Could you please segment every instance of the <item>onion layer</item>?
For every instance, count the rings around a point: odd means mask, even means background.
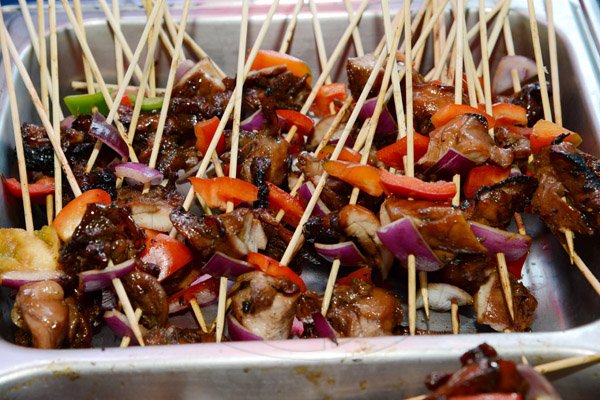
[[[337,337],[336,332],[324,316],[320,312],[316,312],[312,314],[312,316],[314,322],[315,330],[318,336],[322,338],[327,338],[331,340],[337,344]]]
[[[1,285],[7,287],[18,289],[23,285],[30,283],[51,280],[60,283],[66,276],[63,272],[59,271],[8,271],[0,274]]]
[[[144,164],[137,162],[127,162],[116,165],[115,169],[115,173],[117,177],[124,178],[130,178],[141,184],[145,184],[149,183],[155,185],[160,183],[163,179],[163,174],[159,171]]]
[[[130,326],[126,316],[122,313],[115,309],[105,312],[103,317],[108,327],[119,337],[127,337],[131,338],[132,343],[138,343],[133,331]],[[145,330],[144,326],[140,326],[141,331],[142,329],[142,334],[144,334]]]
[[[537,75],[537,66],[534,60],[518,55],[510,56],[506,56],[502,57],[494,74],[492,82],[492,92],[495,94],[500,94],[513,88],[511,71],[516,69],[520,83],[526,81]]]
[[[255,267],[247,262],[230,257],[221,252],[217,251],[209,260],[203,268],[204,272],[214,277],[226,277],[231,279],[235,279],[241,274],[255,270]]]
[[[102,270],[90,270],[82,272],[78,275],[82,284],[84,292],[89,292],[101,289],[110,286],[113,278],[120,278],[131,271],[135,265],[135,260],[131,259],[119,264],[110,266],[109,266]]]
[[[116,152],[122,157],[128,157],[128,148],[126,143],[120,136],[116,128],[112,125],[106,123],[106,118],[98,112],[94,112],[91,125],[88,132],[92,136],[98,139]]]
[[[263,125],[265,121],[264,115],[260,109],[249,117],[244,120],[240,123],[240,127],[242,130],[251,132],[254,131],[259,131]]]
[[[377,234],[381,241],[401,262],[404,267],[408,268],[408,257],[411,253],[416,259],[416,269],[422,271],[427,271],[427,272],[439,270],[443,265],[425,241],[414,225],[409,217],[405,217],[380,228],[377,232]]]
[[[515,261],[526,255],[529,250],[531,243],[531,237],[495,228],[475,222],[468,222],[472,231],[484,247],[491,253],[504,253],[507,262]]]
[[[298,193],[299,198],[305,207],[309,202],[313,195],[314,194],[315,188],[312,182],[307,181],[299,188]],[[314,216],[324,216],[330,213],[329,208],[319,199],[316,204],[311,215]]]
[[[315,243],[314,246],[317,253],[327,260],[332,262],[336,259],[340,260],[341,265],[348,266],[356,266],[365,263],[365,259],[364,257],[356,246],[352,241],[343,242],[334,244],[329,244]]]
[[[379,118],[376,130],[376,134],[381,135],[398,131],[397,125],[389,111],[385,105],[384,106],[381,113]],[[371,117],[374,113],[377,101],[377,97],[369,99],[365,102],[360,111],[358,117],[363,121]]]
[[[442,177],[451,176],[455,174],[465,175],[467,173],[476,165],[473,161],[469,159],[464,155],[454,149],[450,148],[436,163],[425,171],[425,175],[431,176]]]
[[[529,365],[521,364],[517,364],[517,370],[522,377],[529,383],[529,387],[524,400],[561,400],[561,396],[546,378]]]
[[[229,338],[233,341],[261,341],[265,339],[249,331],[244,327],[232,316],[228,314],[227,320],[227,324],[228,334]]]

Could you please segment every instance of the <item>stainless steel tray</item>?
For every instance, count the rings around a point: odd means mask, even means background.
[[[83,398],[203,398],[322,398],[399,398],[424,392],[423,379],[430,370],[449,370],[458,366],[458,356],[467,349],[485,341],[495,346],[503,356],[518,359],[523,354],[534,364],[574,355],[600,352],[600,299],[569,261],[553,237],[532,216],[527,222],[529,233],[535,237],[535,244],[524,270],[524,281],[540,302],[532,333],[510,334],[463,334],[456,336],[391,337],[341,340],[338,346],[326,340],[294,340],[275,342],[244,342],[119,349],[115,348],[47,351],[18,347],[0,338],[0,398],[31,399],[52,397]],[[556,1],[555,6],[562,95],[566,126],[583,134],[585,151],[600,155],[600,53],[594,43],[597,38],[586,22],[589,15],[598,15],[597,6],[588,1],[586,13],[577,1]],[[224,70],[232,75],[235,69],[240,5],[221,2],[218,6],[200,3],[194,7],[188,30]],[[94,54],[103,54],[97,60],[108,82],[114,80],[114,57],[112,38],[100,11],[93,7],[85,9],[86,27]],[[71,93],[70,80],[83,78],[79,46],[63,15],[59,13],[59,53],[62,96]],[[600,366],[595,366],[551,377],[565,398],[595,399],[600,389]],[[14,173],[12,130],[5,92],[5,76],[0,75],[0,124],[0,173]],[[348,22],[342,5],[328,3],[320,6],[320,15],[328,51],[332,50]],[[305,12],[300,16],[291,53],[304,59],[318,71],[310,15]],[[526,2],[514,0],[510,17],[518,54],[532,54]],[[22,19],[18,12],[5,14],[9,30],[34,78],[37,74],[37,67]],[[383,33],[378,2],[373,1],[361,23],[360,29],[366,50],[373,49]],[[134,46],[141,33],[144,16],[137,7],[127,7],[122,13],[125,35]],[[578,252],[596,275],[600,277],[600,249],[595,238],[575,242]],[[276,48],[285,29],[287,16],[294,5],[289,2],[280,8],[263,48]],[[21,208],[3,193],[0,205],[0,226],[15,226],[21,223]],[[35,112],[19,79],[15,76],[22,121],[36,121]],[[249,43],[254,40],[269,5],[258,3],[253,5]],[[10,336],[10,300],[5,292],[0,303],[1,312],[0,331],[5,339]],[[449,315],[436,315],[430,326],[435,329],[449,329]],[[474,332],[473,317],[465,313],[463,331]],[[159,64],[160,75],[166,76],[168,57],[162,53]],[[336,79],[346,79],[342,62],[335,70]],[[543,3],[536,1],[540,23],[544,20]],[[545,26],[540,25],[542,43],[546,43]],[[343,58],[353,54],[351,45]],[[476,2],[469,6],[472,15]],[[427,327],[421,315],[420,325]],[[392,2],[392,10],[400,6]]]

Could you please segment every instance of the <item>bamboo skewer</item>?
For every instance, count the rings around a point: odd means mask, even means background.
[[[83,55],[82,57],[84,69],[84,74],[86,85],[87,90],[89,94],[94,93],[93,85],[94,81],[93,75],[87,58]],[[80,0],[73,0],[73,7],[77,22],[81,29],[82,36],[86,42],[87,40],[86,32],[85,30]]]
[[[291,20],[288,24],[282,40],[281,45],[278,51],[282,53],[287,53],[289,49],[294,33],[298,17],[298,15],[304,4],[304,0],[297,0],[296,4],[293,11]]]
[[[548,42],[550,57],[550,69],[552,85],[555,121],[558,125],[563,126],[560,91],[558,62],[557,57],[557,51],[556,34],[555,30],[552,0],[545,0],[546,4],[546,10],[548,30]]]
[[[318,17],[318,11],[315,4],[315,0],[309,0],[309,6],[311,11],[313,28],[319,61],[322,68],[327,65],[327,59],[324,41],[320,23]],[[332,82],[330,74],[326,74],[325,84],[329,84]]]
[[[509,19],[505,19],[503,26],[503,30],[505,43],[508,55],[513,56],[515,55],[515,52],[513,39],[510,24],[508,20]],[[515,93],[521,91],[521,85],[518,73],[516,69],[512,69],[511,74],[513,85],[513,89]]]
[[[124,74],[123,57],[123,53],[121,45],[115,39],[115,61],[117,77],[117,82],[120,87],[123,81]],[[120,26],[120,9],[119,0],[112,0],[111,4],[112,6],[112,11],[115,18]]]
[[[48,0],[48,6],[50,37],[50,69],[52,89],[52,121],[53,129],[57,134],[58,143],[60,143],[60,123],[61,119],[59,90],[58,51],[56,28],[56,5],[55,0]],[[54,177],[55,183],[55,192],[54,196],[55,208],[57,215],[62,208],[62,176],[59,159],[54,155],[53,159],[55,175]]]
[[[356,26],[352,33],[353,41],[356,53],[356,55],[360,57],[364,55],[364,49],[358,26]],[[344,0],[344,4],[346,9],[349,21],[351,21],[354,15],[354,12],[351,0]]]
[[[174,51],[174,47],[171,41],[176,35],[172,35],[170,39],[165,31],[161,25],[159,31],[159,35],[161,42],[167,51],[167,52],[172,59],[175,56]],[[151,1],[150,4],[146,1],[142,1],[146,11],[146,15],[149,16],[151,12]],[[183,59],[183,52],[181,56]],[[156,88],[153,89],[156,91]],[[164,18],[164,13],[163,16]],[[166,22],[166,17],[165,20]],[[167,26],[168,28],[168,23]]]
[[[505,0],[499,12],[496,20],[487,41],[487,47],[489,53],[495,47],[507,16],[512,0]],[[479,65],[477,70],[477,74],[481,75],[483,71],[482,69],[483,67],[482,60]]]
[[[131,338],[128,336],[123,336],[119,347],[124,348],[128,347],[131,341]],[[134,315],[137,321],[139,322],[140,317],[141,319],[142,312],[140,308],[136,308]]]
[[[77,90],[82,90],[87,88],[87,83],[83,81],[73,80],[75,81],[71,81],[71,88]],[[121,87],[117,84],[106,83],[104,85],[107,89],[112,91],[117,90]],[[164,94],[166,88],[159,88],[158,86],[155,90],[157,95]],[[126,86],[126,91],[133,90],[137,90],[140,86],[132,85]],[[95,91],[100,89],[100,85],[94,82],[92,86]]]

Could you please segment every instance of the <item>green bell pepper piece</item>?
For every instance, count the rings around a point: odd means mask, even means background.
[[[144,111],[153,111],[161,109],[163,104],[163,97],[158,97],[148,98],[144,97],[142,103],[141,110]],[[133,104],[135,104],[137,95],[133,94],[130,94],[129,97]]]
[[[66,96],[64,99],[65,104],[72,115],[76,117],[82,114],[92,114],[95,107],[98,111],[105,116],[110,112],[101,92],[98,92],[93,94],[83,94]]]

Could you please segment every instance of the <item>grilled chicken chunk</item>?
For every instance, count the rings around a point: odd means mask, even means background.
[[[431,122],[431,117],[440,109],[447,105],[454,104],[454,87],[432,83],[423,83],[413,85],[413,104],[415,129],[422,134],[426,134],[435,129]]]

